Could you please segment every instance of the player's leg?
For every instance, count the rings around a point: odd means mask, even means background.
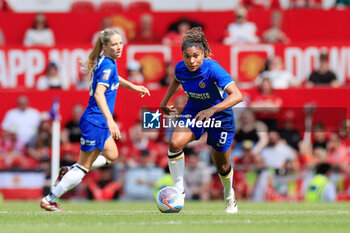
[[[175,187],[181,191],[179,192],[184,192],[183,177],[185,164],[184,159],[184,155],[183,148],[191,141],[195,139],[195,137],[193,133],[190,129],[182,127],[177,127],[174,131],[170,140],[170,142],[168,154],[168,162],[169,168],[174,184]]]
[[[230,164],[229,159],[230,149],[225,152],[219,152],[212,148],[211,155],[212,155],[212,159],[216,167],[223,185],[224,187],[224,197],[226,198],[234,193],[232,186],[232,182],[233,172],[232,166]]]
[[[104,135],[106,139],[102,138],[101,140],[103,145],[103,152],[99,154],[95,160],[93,162],[89,170],[91,170],[108,165],[116,159],[118,155],[118,153],[116,145],[110,134],[108,129],[99,129],[100,132],[101,130],[101,135],[98,136],[100,136]],[[67,166],[63,167],[60,167],[59,174],[55,183],[55,186],[60,182],[64,175],[68,172],[71,167]]]
[[[91,166],[90,170],[105,166],[116,160],[118,156],[118,151],[117,146],[115,142],[112,137],[113,136],[109,136],[104,145],[103,151],[98,156]]]
[[[232,186],[233,180],[233,169],[230,163],[229,157],[230,153],[230,148],[232,144],[234,136],[234,131],[228,131],[221,129],[208,129],[208,136],[207,143],[212,147],[211,156],[219,174],[219,176],[224,188],[224,198],[226,202],[226,213],[236,213],[238,210],[235,198],[234,190]]]
[[[81,142],[81,148],[78,161],[76,164],[72,165],[66,174],[64,174],[62,178],[56,186],[51,190],[50,194],[43,198],[40,205],[43,208],[50,211],[62,211],[57,207],[56,200],[69,190],[73,188],[80,183],[83,178],[87,173],[98,156],[103,149],[106,140],[109,136],[109,130],[97,127],[93,125],[86,121],[80,121],[80,128],[82,133]]]
[[[92,164],[96,159],[100,152],[100,149],[95,149],[90,152],[80,151],[78,162],[72,166],[69,170],[63,177],[59,183],[55,186],[47,196],[42,199],[40,206],[45,209],[51,211],[63,211],[57,205],[56,200],[61,197],[64,193],[73,188],[81,182],[83,178],[87,173]]]
[[[228,150],[224,152],[219,152],[212,148],[212,158],[219,174],[219,176],[224,188],[224,197],[226,204],[226,212],[229,213],[237,213],[238,211],[237,203],[236,203],[234,190],[232,186],[233,180],[233,169],[231,165],[230,166],[229,158],[230,150]]]
[[[103,167],[109,164],[114,160],[111,161],[106,155],[106,153],[104,149],[103,152],[100,153],[92,164],[89,170],[93,170],[100,167]],[[59,174],[57,178],[54,186],[55,186],[61,181],[63,177],[72,167],[68,166],[63,166],[65,167],[60,167],[59,172]],[[110,154],[107,151],[108,155]]]

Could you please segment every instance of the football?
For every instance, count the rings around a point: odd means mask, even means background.
[[[165,187],[160,190],[157,195],[156,202],[157,208],[163,213],[177,213],[181,211],[184,205],[184,197],[177,188],[173,187]]]

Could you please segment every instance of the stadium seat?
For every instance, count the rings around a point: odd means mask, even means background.
[[[141,1],[136,1],[134,2],[130,2],[128,6],[128,10],[131,11],[151,11],[151,4],[149,2]]]
[[[152,3],[152,10],[155,11],[188,11],[195,11],[199,9],[200,4],[199,0],[153,0]]]
[[[123,4],[121,2],[111,1],[105,1],[100,4],[100,11],[105,12],[119,12],[123,11]]]
[[[204,11],[222,11],[233,10],[238,7],[239,3],[239,1],[235,0],[222,0],[218,1],[208,0],[201,0],[200,3],[200,9]]]
[[[73,2],[71,6],[71,12],[93,12],[94,10],[94,6],[92,2],[84,1],[79,1],[77,2]]]

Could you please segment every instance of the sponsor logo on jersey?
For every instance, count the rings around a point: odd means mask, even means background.
[[[116,84],[112,84],[111,89],[112,91],[118,88],[119,87],[119,83],[114,83]]]
[[[93,141],[89,140],[85,140],[87,146],[95,146],[96,145],[96,141],[95,140]]]
[[[204,93],[197,93],[184,91],[188,98],[192,98],[205,100],[206,99],[210,99],[210,96],[208,92]]]
[[[201,88],[205,88],[206,86],[206,84],[205,83],[201,81],[199,84],[200,89]]]
[[[93,141],[91,140],[86,139],[85,141],[85,139],[81,137],[80,139],[81,145],[91,146],[95,146],[96,145],[96,141],[94,139]]]

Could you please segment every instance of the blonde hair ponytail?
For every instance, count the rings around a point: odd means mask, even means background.
[[[94,72],[93,71],[97,62],[98,58],[102,51],[103,45],[107,45],[111,36],[115,34],[120,34],[116,29],[112,28],[108,28],[100,32],[97,38],[92,51],[90,53],[88,59],[85,63],[85,68],[90,74]]]

